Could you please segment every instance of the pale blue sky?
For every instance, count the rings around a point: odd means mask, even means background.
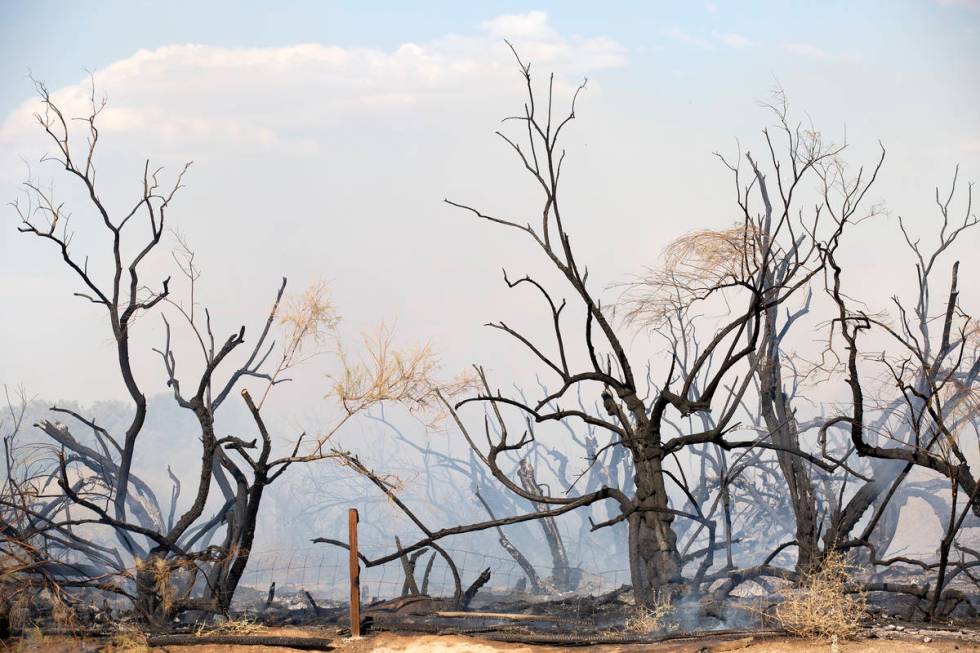
[[[585,2],[451,1],[401,2],[312,0],[271,2],[214,0],[207,2],[186,1],[114,0],[99,2],[70,2],[55,0],[4,0],[0,5],[0,111],[10,111],[31,91],[24,78],[28,69],[54,87],[77,81],[83,68],[97,69],[143,48],[188,43],[230,47],[277,46],[311,42],[390,49],[409,41],[425,41],[451,33],[461,33],[494,16],[537,9],[548,11],[550,24],[563,34],[599,34],[611,37],[632,51],[633,75],[642,70],[653,49],[664,47],[662,58],[696,68],[701,60],[711,58],[711,51],[697,47],[698,40],[710,45],[714,35],[738,34],[758,43],[802,43],[832,54],[841,54],[897,64],[976,86],[980,77],[980,5],[974,0],[931,0],[787,2],[777,0],[748,2]],[[686,34],[695,47],[681,47]],[[753,63],[766,66],[765,56]],[[745,63],[732,58],[730,67]]]
[[[522,86],[502,39],[509,38],[533,64],[539,80],[553,70],[566,89],[587,74],[591,80],[569,139],[569,220],[598,283],[614,283],[656,262],[665,244],[686,230],[732,224],[731,182],[712,152],[759,146],[760,131],[772,118],[758,107],[777,79],[789,94],[794,116],[849,144],[848,159],[855,167],[873,159],[880,139],[890,150],[875,197],[891,210],[852,265],[866,275],[869,304],[880,306],[910,272],[897,235],[897,214],[926,236],[933,222],[932,193],[960,163],[963,181],[980,178],[980,0],[905,0],[901,2],[417,2],[0,2],[0,203],[16,198],[25,166],[46,151],[29,116],[35,107],[26,71],[45,81],[70,111],[82,110],[84,69],[95,70],[98,87],[108,95],[99,156],[101,193],[117,206],[132,196],[145,155],[170,169],[195,160],[172,220],[197,249],[206,272],[201,297],[228,326],[259,319],[278,278],[286,273],[295,291],[321,276],[329,280],[350,332],[396,318],[405,340],[432,340],[453,371],[480,360],[518,368],[527,361],[480,326],[489,320],[526,318],[525,307],[500,284],[499,268],[533,272],[541,261],[519,241],[460,216],[440,203],[447,196],[518,214],[536,211],[533,194],[493,135],[500,118],[520,109]],[[11,209],[0,219],[0,307],[32,319],[0,321],[0,383],[26,384],[35,394],[91,400],[122,395],[99,312],[70,298],[76,287],[51,250],[18,234]],[[79,210],[77,247],[98,261],[103,252],[84,224],[85,206],[53,167],[36,167]],[[151,347],[159,345],[160,322],[142,325],[138,365],[149,387],[163,387]],[[323,367],[313,366],[308,380],[285,395],[305,410],[324,395]],[[980,236],[971,233],[962,251],[978,251]],[[965,290],[980,305],[980,284]]]

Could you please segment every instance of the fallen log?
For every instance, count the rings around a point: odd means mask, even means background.
[[[606,633],[589,635],[570,633],[538,633],[498,631],[481,635],[486,639],[511,643],[547,645],[569,647],[591,647],[600,645],[652,644],[682,641],[703,641],[706,645],[702,647],[712,651],[707,645],[716,646],[731,642],[733,638],[739,638],[739,642],[748,637],[757,641],[785,636],[786,632],[779,629],[729,629],[731,630],[681,632],[656,635]]]
[[[172,634],[168,635],[157,635],[148,637],[147,644],[152,647],[161,646],[181,646],[204,645],[288,647],[295,649],[314,651],[329,651],[334,649],[330,639],[318,637],[303,637],[254,634],[256,635],[229,635],[221,634],[200,636],[192,634]]]
[[[452,611],[437,611],[431,614],[436,617],[447,618],[464,618],[505,620],[519,622],[540,622],[544,621],[567,624],[585,624],[590,623],[585,621],[577,619],[572,619],[553,615],[541,614],[525,614],[490,612]]]

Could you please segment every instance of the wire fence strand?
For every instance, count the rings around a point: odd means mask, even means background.
[[[344,602],[349,597],[348,552],[340,548],[324,545],[313,547],[253,551],[239,587],[265,592],[274,581],[279,594],[307,591],[319,601]],[[456,548],[445,548],[459,572],[464,590],[486,569],[490,568],[491,578],[480,592],[508,594],[529,586],[525,573],[512,558]],[[402,595],[405,578],[401,562],[396,560],[388,564],[361,569],[361,591],[365,601],[391,599]],[[564,592],[555,591],[552,595],[595,595],[614,590],[629,582],[629,569],[594,571],[572,567],[569,574],[574,588]],[[430,596],[452,596],[455,589],[451,570],[443,558],[436,554],[428,577],[427,592]],[[418,586],[422,587],[426,568],[434,552],[428,551],[417,559],[414,576]],[[554,577],[554,569],[537,565],[536,571],[544,579]],[[370,558],[375,552],[361,550]]]

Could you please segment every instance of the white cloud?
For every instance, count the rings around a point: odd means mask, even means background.
[[[705,50],[713,50],[714,48],[710,41],[692,35],[675,26],[664,30],[663,32],[665,36],[682,43]]]
[[[545,92],[549,71],[555,71],[555,111],[567,111],[567,102],[584,75],[627,64],[626,49],[608,37],[558,33],[542,12],[498,17],[466,31],[386,49],[305,43],[263,48],[235,48],[183,43],[142,50],[94,72],[97,89],[108,94],[108,105],[100,117],[99,186],[113,213],[140,192],[144,155],[162,167],[165,181],[185,160],[195,161],[171,214],[171,224],[188,238],[206,265],[201,295],[216,315],[230,321],[263,314],[279,277],[286,274],[294,291],[318,276],[336,279],[336,293],[353,337],[376,321],[410,313],[415,317],[399,328],[406,342],[434,340],[452,347],[465,329],[473,341],[461,347],[452,369],[465,367],[485,340],[479,321],[470,319],[480,306],[472,275],[466,278],[453,268],[443,243],[467,243],[467,256],[495,255],[494,234],[440,205],[445,195],[482,200],[482,187],[496,185],[512,156],[492,136],[502,117],[522,110],[525,89],[505,37],[532,63],[538,91]],[[0,120],[0,187],[11,200],[25,173],[21,157],[34,163],[33,173],[45,183],[52,181],[77,214],[75,252],[92,256],[93,269],[106,259],[77,187],[54,167],[36,165],[39,156],[52,148],[31,118],[39,103],[25,87],[25,103]],[[0,235],[0,303],[26,315],[55,311],[51,298],[69,297],[75,287],[40,242],[17,236],[9,219]],[[72,341],[80,343],[60,364],[73,369],[99,368],[90,378],[64,378],[64,386],[48,383],[29,357],[4,361],[4,374],[41,392],[93,399],[120,391],[111,367],[88,364],[105,350],[99,315],[73,329]],[[89,89],[88,79],[51,92],[66,115],[85,115]],[[159,374],[159,362],[147,354],[157,345],[159,322],[146,321],[136,364],[147,379]],[[473,304],[448,320],[438,308],[451,288]],[[602,87],[592,82],[583,98],[581,124],[595,118],[586,108],[601,97]],[[31,337],[10,321],[0,326],[0,340],[13,343]],[[321,370],[310,370],[311,401],[323,396]],[[169,274],[169,258],[161,254],[145,278]],[[496,273],[484,278],[483,292],[495,292],[499,283]],[[45,294],[28,283],[42,274]],[[186,352],[191,341],[175,344]],[[81,132],[73,141],[83,147]]]
[[[792,54],[814,59],[823,60],[828,59],[828,54],[822,49],[811,44],[799,42],[787,43],[783,46],[786,51]]]
[[[734,48],[743,48],[755,45],[755,42],[751,39],[743,35],[735,33],[713,33],[714,38],[727,46]]]
[[[548,24],[547,15],[544,11],[532,11],[526,14],[518,14],[502,15],[482,23],[481,28],[488,32],[491,37],[526,40],[546,40],[558,38],[557,32]]]
[[[425,43],[406,43],[390,51],[312,43],[263,48],[228,48],[191,44],[175,44],[151,50],[144,50],[95,72],[97,86],[113,96],[103,118],[103,129],[116,131],[152,130],[162,139],[252,141],[266,147],[305,147],[304,133],[312,127],[366,111],[395,111],[434,100],[446,93],[471,94],[474,85],[485,85],[491,77],[513,74],[513,58],[503,39],[510,40],[525,60],[533,61],[537,70],[554,69],[576,77],[594,70],[625,65],[627,51],[613,39],[561,35],[549,24],[547,14],[535,10],[527,14],[499,16],[480,25],[476,32],[466,35],[451,35]],[[10,143],[34,128],[31,118],[37,102],[27,101],[0,126],[0,140]],[[87,97],[87,83],[58,90],[54,98],[70,113],[83,112]],[[179,101],[192,95],[194,103]],[[255,88],[265,90],[258,97]]]
[[[743,35],[729,32],[711,32],[711,39],[703,38],[691,34],[675,26],[663,30],[663,34],[673,40],[707,51],[715,50],[715,43],[731,48],[739,49],[755,45],[753,40]]]
[[[837,52],[831,52],[810,43],[802,42],[790,42],[782,44],[783,50],[788,53],[799,57],[806,58],[818,61],[845,63],[855,63],[860,60],[859,56],[852,54]]]

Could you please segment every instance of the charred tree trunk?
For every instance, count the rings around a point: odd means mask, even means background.
[[[795,569],[799,574],[810,571],[819,564],[822,556],[818,541],[819,529],[816,500],[811,483],[809,471],[801,459],[792,454],[780,452],[777,456],[789,493],[795,521],[795,537],[798,547],[798,555]],[[795,433],[787,439],[795,442],[789,445],[798,448],[798,439]],[[775,438],[777,444],[783,445],[784,443]]]
[[[890,487],[908,473],[902,471],[902,465],[893,461],[873,461],[871,466],[873,475],[872,480],[863,484],[845,505],[837,518],[832,521],[824,537],[824,547],[826,551],[857,536],[854,529],[865,515],[875,514],[881,509],[881,515],[868,536],[878,557],[884,556],[894,537],[902,503],[900,490],[893,495],[889,493]],[[867,554],[865,550],[858,552],[859,557]]]
[[[662,467],[662,457],[659,448],[639,443],[633,451],[635,470],[636,495],[635,500],[636,511],[628,517],[628,536],[630,571],[634,594],[638,603],[649,606],[665,595],[671,596],[677,592],[682,582],[680,555],[677,546],[677,538],[672,526],[674,516],[670,511]]]
[[[780,447],[776,452],[777,461],[788,491],[795,522],[795,536],[798,552],[796,572],[805,574],[819,564],[822,557],[819,545],[819,528],[816,497],[809,465],[805,460],[790,451],[800,451],[799,430],[791,400],[783,388],[782,365],[780,345],[782,331],[777,323],[779,315],[777,304],[765,310],[760,350],[756,355],[760,360],[753,361],[759,382],[760,413],[773,443]],[[787,327],[795,317],[788,317]],[[769,276],[772,285],[772,271]]]
[[[541,527],[552,557],[553,581],[556,588],[560,591],[575,589],[564,543],[554,518],[550,517],[538,521]],[[527,458],[523,458],[518,468],[518,475],[522,485],[527,492],[539,495],[540,489],[537,483],[534,470]],[[535,503],[534,507],[538,510],[546,509],[547,505]]]
[[[501,546],[521,568],[530,583],[532,592],[536,594],[544,593],[546,588],[534,567],[518,548],[508,539],[499,525],[496,529],[498,536],[498,540]],[[474,493],[479,502],[480,502],[492,520],[497,520],[490,506],[478,491],[474,487]]]
[[[252,416],[261,437],[262,443],[259,456],[253,464],[253,475],[250,486],[244,475],[224,452],[219,449],[221,463],[236,480],[239,487],[239,498],[235,511],[239,516],[228,523],[224,559],[218,563],[220,570],[220,580],[212,591],[212,596],[220,612],[227,612],[249,560],[258,521],[258,512],[265,489],[283,470],[272,473],[269,461],[272,449],[271,438],[258,408],[247,390],[243,389],[241,395]]]

